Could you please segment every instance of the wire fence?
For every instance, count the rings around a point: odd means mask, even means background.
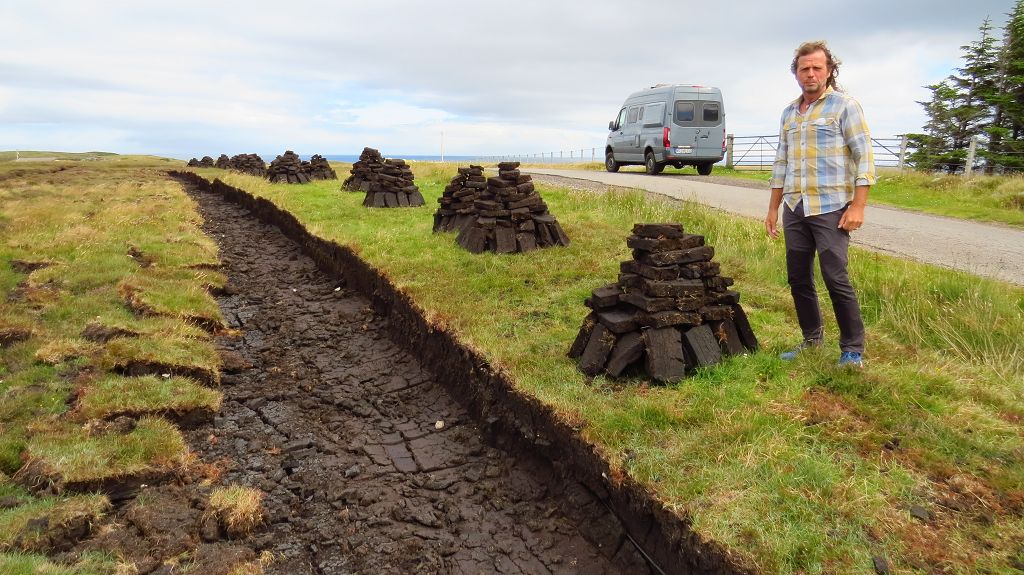
[[[724,161],[727,166],[743,169],[770,170],[775,160],[779,140],[779,136],[777,134],[760,136],[727,136],[727,155]],[[903,135],[893,137],[871,138],[876,167],[904,168],[908,166],[908,159],[915,149],[908,145],[907,139]]]
[[[997,155],[982,151],[976,151],[977,139],[973,140],[970,148],[961,150],[933,151],[919,150],[915,144],[915,139],[906,135],[871,138],[876,168],[921,169],[942,173],[969,175],[973,173],[1001,174],[1024,173],[1024,152],[1005,152]],[[772,169],[778,147],[779,135],[740,136],[729,134],[726,138],[726,152],[723,159],[717,165],[735,169],[768,171]],[[564,164],[569,163],[604,162],[604,146],[598,147],[594,146],[554,151],[479,157],[481,161]]]
[[[771,170],[778,144],[778,134],[762,136],[735,136],[731,135],[727,137],[725,158],[719,164],[742,169]],[[499,162],[504,161],[517,161],[525,163],[567,163],[604,162],[604,146],[543,152],[479,157],[480,160]],[[886,138],[873,138],[876,166],[899,167],[911,151],[906,148],[905,138],[898,136]]]

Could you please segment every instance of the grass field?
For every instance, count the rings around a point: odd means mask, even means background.
[[[616,481],[628,473],[689,520],[698,535],[726,546],[736,557],[769,573],[874,573],[872,558],[885,557],[894,573],[1008,573],[1024,562],[1024,351],[1024,290],[1007,284],[855,250],[850,264],[868,326],[868,367],[860,373],[837,369],[834,324],[827,346],[786,364],[776,354],[800,339],[783,275],[783,245],[767,241],[758,222],[726,217],[698,206],[661,203],[627,191],[601,195],[541,186],[540,191],[573,242],[572,246],[510,256],[472,255],[455,245],[453,235],[430,233],[435,201],[457,166],[416,163],[414,169],[429,206],[402,210],[369,210],[361,206],[362,194],[340,192],[336,180],[292,187],[218,170],[199,170],[282,205],[319,235],[351,246],[421,305],[433,323],[447,327],[512,377],[520,389],[550,405],[611,461]],[[177,377],[122,382],[116,367],[135,360],[215,371],[217,361],[206,330],[219,321],[204,292],[224,279],[207,268],[217,257],[212,242],[198,233],[192,202],[161,174],[168,161],[117,156],[100,162],[2,164],[0,171],[0,341],[0,494],[24,501],[0,521],[14,527],[54,508],[99,517],[106,509],[104,500],[43,499],[27,492],[10,478],[27,458],[68,479],[91,479],[93,469],[114,473],[154,462],[178,465],[185,456],[173,430],[150,415],[127,435],[87,433],[89,420],[129,412],[157,413],[174,401],[215,406],[220,397]],[[587,311],[582,302],[591,290],[616,280],[619,262],[630,257],[624,240],[634,222],[678,221],[713,244],[724,275],[733,277],[764,349],[666,386],[583,377],[564,355]],[[0,572],[111,573],[117,558],[84,555],[74,565],[58,565],[25,549],[0,553]],[[240,509],[239,522],[252,517],[252,494],[224,491],[225,519]],[[104,342],[83,336],[93,324],[125,334]],[[75,410],[65,401],[79,388]]]
[[[417,182],[428,199],[426,208],[371,211],[361,206],[362,194],[340,192],[335,181],[298,186],[272,185],[253,177],[200,170],[274,202],[296,215],[314,233],[352,247],[422,305],[432,323],[449,327],[496,366],[510,373],[522,391],[551,405],[603,452],[615,469],[638,480],[689,520],[700,536],[723,544],[743,560],[769,573],[874,573],[872,558],[885,557],[895,573],[951,572],[1006,572],[1024,558],[1024,438],[1020,422],[1024,412],[1024,289],[855,249],[851,266],[868,328],[868,366],[862,373],[838,369],[834,334],[826,346],[785,364],[776,355],[800,339],[783,275],[783,244],[767,241],[758,222],[723,216],[697,206],[652,202],[633,192],[600,195],[541,186],[541,193],[573,241],[572,247],[511,256],[472,255],[455,245],[453,235],[430,233],[435,202],[456,166],[416,164]],[[564,356],[587,310],[581,303],[591,290],[616,280],[619,261],[629,258],[624,240],[634,222],[677,221],[715,247],[724,275],[734,276],[764,351],[730,360],[672,385],[650,386],[642,381],[586,380]]]
[[[191,379],[174,376],[178,371],[209,374],[207,384],[216,383],[219,363],[210,331],[220,325],[220,313],[208,289],[224,285],[225,278],[213,269],[218,263],[216,245],[201,233],[195,207],[178,184],[166,178],[167,159],[111,155],[101,160],[54,162],[0,163],[0,320],[0,497],[14,498],[16,505],[0,508],[0,573],[128,573],[132,567],[102,554],[83,555],[73,564],[56,563],[43,557],[50,533],[99,523],[111,506],[104,495],[75,495],[75,486],[144,474],[148,476],[185,471],[193,461],[179,429],[159,415],[199,409],[216,412],[222,399],[220,392]],[[59,496],[35,493],[25,487],[38,480],[55,483]],[[129,364],[148,368],[152,375],[131,377],[116,373]],[[125,414],[136,419],[129,428],[117,430],[109,421]]]

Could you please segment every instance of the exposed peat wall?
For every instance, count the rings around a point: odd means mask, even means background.
[[[461,344],[453,333],[428,323],[420,308],[377,270],[361,259],[349,248],[313,235],[291,214],[269,201],[215,180],[211,183],[193,172],[172,172],[170,176],[185,179],[244,207],[265,223],[275,225],[306,252],[324,272],[338,278],[344,277],[346,286],[360,292],[371,301],[376,311],[388,318],[389,335],[422,363],[429,366],[487,432],[495,443],[510,449],[522,449],[546,457],[559,473],[582,483],[607,504],[619,518],[633,540],[659,569],[668,574],[710,573],[715,574],[752,573],[756,572],[715,543],[701,540],[689,527],[688,518],[672,512],[640,485],[626,477],[616,483],[609,479],[615,475],[593,445],[586,442],[546,405],[517,391],[509,375],[493,369],[484,358]]]

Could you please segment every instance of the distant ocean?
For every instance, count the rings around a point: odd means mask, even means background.
[[[552,158],[549,154],[548,158],[530,157],[495,156],[477,155],[446,155],[442,158],[446,162],[465,164],[476,161],[481,162],[514,161],[543,163],[576,162],[580,161],[579,157],[573,158]],[[441,155],[413,155],[387,154],[385,158],[403,159],[407,161],[430,162],[437,162],[442,161]],[[355,163],[360,155],[335,154],[322,154],[327,160],[336,162]],[[269,164],[278,154],[259,154]],[[298,154],[302,160],[309,160],[310,155]]]

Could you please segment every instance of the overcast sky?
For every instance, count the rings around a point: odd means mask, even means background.
[[[144,153],[180,157],[257,152],[268,160],[289,148],[301,154],[350,154],[370,145],[390,157],[440,153],[443,139],[446,155],[537,153],[604,146],[607,125],[629,93],[660,82],[720,86],[725,98],[727,131],[740,135],[774,134],[782,107],[799,94],[789,66],[794,48],[804,40],[825,39],[843,61],[839,82],[863,104],[874,137],[920,131],[925,117],[916,101],[930,98],[924,86],[943,79],[962,63],[960,46],[978,40],[978,27],[989,16],[1000,33],[1013,0],[863,0],[855,4],[782,0],[661,1],[558,1],[474,2],[401,0],[344,2],[79,1],[0,0],[0,149]]]

